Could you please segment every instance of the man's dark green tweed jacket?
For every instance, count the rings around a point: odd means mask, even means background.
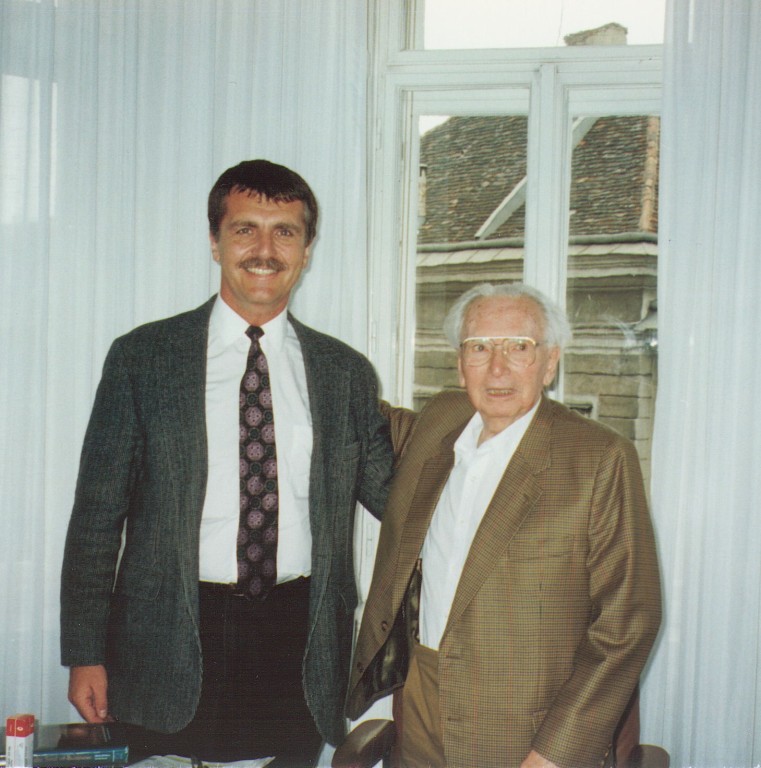
[[[106,664],[109,682],[109,712],[121,720],[168,732],[182,729],[193,717],[200,693],[202,664],[199,634],[198,583],[199,530],[207,476],[205,406],[206,344],[213,298],[198,309],[141,327],[115,341],[107,358],[84,443],[74,506],[66,543],[62,577],[61,632],[63,665]],[[344,344],[291,320],[303,348],[314,434],[309,497],[313,543],[309,638],[304,661],[304,694],[321,734],[333,744],[344,735],[343,709],[348,675],[356,592],[352,553],[354,511],[357,500],[379,517],[383,509],[392,460],[386,423],[378,411],[376,376],[367,360]],[[116,574],[124,518],[127,522],[126,545]]]

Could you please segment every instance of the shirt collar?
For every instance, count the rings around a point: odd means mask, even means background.
[[[456,460],[462,459],[465,455],[482,454],[496,452],[503,453],[507,450],[514,451],[526,432],[541,402],[541,396],[531,410],[497,434],[479,446],[478,441],[483,428],[483,419],[477,411],[470,420],[461,434],[456,441],[454,447]]]
[[[218,294],[210,315],[209,334],[210,343],[217,341],[223,348],[239,342],[244,337],[247,345],[249,343],[246,332],[250,324],[230,307]],[[268,350],[275,351],[281,349],[285,341],[288,324],[287,310],[284,310],[271,320],[261,326],[264,332],[265,345]]]

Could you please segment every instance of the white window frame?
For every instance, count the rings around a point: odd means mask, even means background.
[[[376,365],[386,400],[409,406],[413,395],[415,324],[415,259],[417,240],[417,191],[419,156],[418,117],[431,114],[454,115],[528,114],[526,229],[524,279],[565,306],[565,297],[573,120],[579,116],[658,115],[661,107],[662,46],[600,46],[494,50],[420,50],[424,0],[368,0],[371,60],[368,115],[369,277],[370,355]],[[562,398],[562,375],[555,395]]]

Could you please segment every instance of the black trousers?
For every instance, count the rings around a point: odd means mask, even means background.
[[[302,664],[308,631],[309,603],[309,578],[302,578],[275,587],[264,600],[255,602],[234,594],[226,585],[200,583],[200,613],[203,660],[203,678],[200,702],[193,720],[177,734],[164,734],[132,726],[130,736],[131,755],[172,754],[197,757],[205,761],[224,762],[270,756],[278,758],[269,765],[285,768],[307,768],[315,764],[322,742],[304,698],[302,679]]]

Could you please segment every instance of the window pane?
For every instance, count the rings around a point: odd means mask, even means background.
[[[569,35],[614,24],[624,28],[623,39],[617,29],[608,30],[614,37],[601,37],[596,44],[662,44],[666,0],[523,0],[425,0],[424,31],[424,45],[426,49],[554,47],[566,44],[565,38]]]
[[[564,389],[567,404],[609,425],[636,442],[644,470],[648,476],[657,370],[656,299],[658,159],[659,119],[648,115],[577,120],[575,126],[572,168],[567,307],[575,335],[564,359]]]
[[[646,476],[649,472],[652,419],[657,379],[656,287],[659,118],[648,116],[601,117],[574,120],[568,259],[567,306],[575,335],[564,362],[565,402],[576,410],[608,424],[632,439],[638,448]],[[457,386],[456,357],[440,331],[446,310],[461,293],[479,282],[517,282],[523,275],[527,117],[523,116],[446,117],[421,137],[416,286],[416,331],[414,407],[418,408],[441,388]]]
[[[444,339],[442,325],[445,314],[455,299],[472,286],[482,282],[520,281],[523,274],[527,117],[521,116],[466,116],[450,117],[422,135],[420,152],[419,211],[416,281],[416,333],[414,407],[418,408],[440,389],[457,385],[456,355]]]

